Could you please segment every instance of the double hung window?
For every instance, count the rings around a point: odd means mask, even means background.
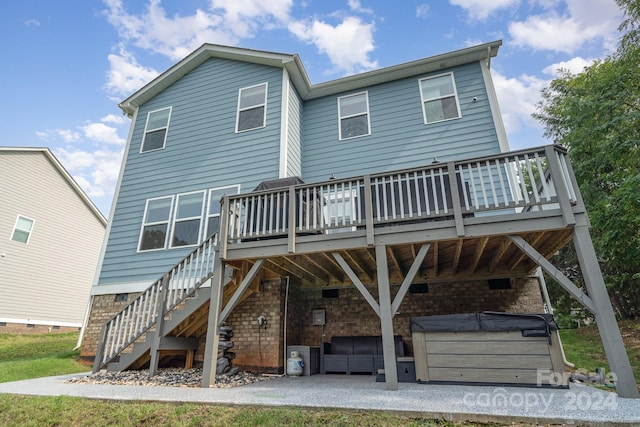
[[[171,112],[171,107],[153,111],[148,113],[145,129],[145,132],[140,152],[142,153],[155,150],[162,149],[165,145]]]
[[[174,223],[172,229],[172,237],[170,247],[174,248],[177,247],[195,245],[199,243],[199,238],[201,234],[202,217],[205,191],[198,192],[181,194],[177,196],[174,218]]]
[[[31,235],[31,234],[35,220],[19,215],[16,220],[12,234],[11,240],[18,242],[27,244]]]
[[[236,132],[240,132],[263,127],[266,125],[267,84],[267,83],[261,84],[245,88],[239,90],[238,105]]]
[[[426,124],[458,118],[461,116],[453,73],[450,73],[419,80],[425,125]]]
[[[355,94],[338,98],[339,122],[339,138],[340,140],[363,136],[370,134],[369,105],[367,92]]]
[[[139,244],[139,251],[144,251],[158,249],[165,249],[167,242],[167,237],[171,211],[173,200],[173,196],[157,198],[147,200],[145,210],[141,234]]]

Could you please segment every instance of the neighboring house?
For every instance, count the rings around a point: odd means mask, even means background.
[[[0,333],[46,332],[56,330],[77,330],[82,326],[106,228],[106,219],[49,150],[44,148],[0,147],[0,292]]]
[[[350,369],[345,354],[331,370],[350,372],[365,365],[370,372],[384,366],[389,389],[397,386],[395,343],[398,355],[418,356],[422,344],[413,342],[410,324],[415,317],[487,311],[541,313],[543,308],[536,267],[555,272],[545,261],[572,240],[588,261],[596,262],[588,232],[586,213],[563,148],[551,146],[510,153],[489,69],[491,61],[502,43],[498,41],[323,83],[311,85],[299,56],[205,44],[120,104],[132,122],[98,274],[92,290],[93,300],[82,356],[91,361],[97,353],[94,368],[123,369],[174,363],[204,366],[204,386],[213,379],[218,342],[217,326],[224,322],[234,330],[234,365],[254,371],[280,373],[285,369],[288,345],[301,345],[309,351],[342,336],[382,336],[380,343]],[[603,318],[601,326],[615,335],[615,319],[606,295],[588,297],[568,281],[565,288]],[[587,278],[589,290],[603,288],[599,270]],[[622,340],[607,343],[619,353]],[[630,366],[621,358],[618,365],[622,372]],[[325,369],[331,357],[319,356]]]

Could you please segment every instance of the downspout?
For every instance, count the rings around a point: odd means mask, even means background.
[[[85,313],[82,325],[80,331],[79,337],[77,341],[76,345],[73,349],[74,352],[80,348],[81,348],[84,334],[87,324],[90,313],[91,308],[93,304],[94,295],[90,295],[90,298],[87,306],[85,310]]]
[[[290,277],[286,275],[286,283],[285,300],[284,313],[283,336],[283,349],[284,357],[283,361],[284,365],[284,374],[287,375],[287,323],[288,303],[289,285],[290,281]]]
[[[546,283],[541,267],[536,268],[536,275],[548,309],[549,313],[553,315],[553,308],[551,304]],[[576,366],[567,360],[561,340],[560,335],[558,330],[557,336],[561,351],[563,362],[566,366],[572,368]]]

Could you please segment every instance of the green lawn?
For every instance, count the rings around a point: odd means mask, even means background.
[[[567,360],[575,364],[575,369],[580,369],[594,372],[597,367],[604,367],[608,373],[610,368],[606,362],[605,354],[596,325],[592,324],[578,329],[561,330],[560,333]],[[636,381],[640,381],[640,322],[628,321],[624,321],[619,324]]]
[[[19,335],[0,334],[0,382],[7,382],[25,379],[90,371],[90,367],[75,362],[80,351],[73,351],[78,338],[78,333],[67,333],[65,334]]]

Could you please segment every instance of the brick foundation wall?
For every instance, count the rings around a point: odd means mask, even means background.
[[[90,313],[85,329],[80,357],[80,362],[88,365],[93,364],[97,348],[98,340],[102,326],[137,297],[140,293],[129,293],[124,301],[116,301],[116,294],[96,295],[93,298]]]
[[[16,323],[2,322],[0,325],[0,334],[9,334],[22,335],[29,334],[38,335],[52,333],[62,333],[77,332],[81,329],[78,327],[61,326],[47,325],[39,325],[24,323]]]
[[[487,280],[456,282],[430,283],[426,294],[407,294],[394,319],[394,333],[403,337],[407,354],[412,354],[409,318],[416,316],[486,311],[497,311],[527,313],[543,313],[543,305],[538,283],[535,278],[511,279],[511,289],[490,290]],[[290,283],[287,310],[287,345],[302,345],[319,346],[323,341],[329,342],[332,336],[353,335],[380,335],[380,322],[378,317],[355,287],[339,289],[339,298],[323,298],[321,289],[309,289]],[[232,351],[236,353],[233,365],[245,370],[258,373],[283,373],[285,363],[283,339],[286,279],[263,281],[258,292],[253,294],[235,308],[224,323],[234,328]],[[97,347],[97,341],[102,325],[138,295],[129,293],[128,301],[115,302],[115,295],[95,296],[85,334],[81,356],[87,363],[92,363]],[[313,309],[325,309],[327,323],[324,327],[312,325],[312,313]],[[193,365],[201,368],[204,358],[205,336],[201,336]],[[260,327],[256,320],[261,314],[267,318],[267,325]],[[377,287],[371,286],[368,290],[377,301]],[[391,286],[392,299],[400,286]]]
[[[231,351],[236,352],[236,358],[231,362],[234,366],[257,373],[282,373],[284,364],[283,359],[283,322],[285,286],[279,280],[262,282],[259,292],[255,293],[237,306],[226,320],[225,324],[233,327],[234,335],[233,339],[234,345]],[[264,327],[257,324],[257,318],[262,315],[267,319],[267,323]]]
[[[408,354],[412,354],[409,321],[411,317],[444,314],[490,311],[518,312],[523,313],[543,313],[542,299],[537,279],[512,279],[511,289],[489,290],[488,281],[451,282],[447,283],[432,283],[428,285],[428,294],[407,294],[394,319],[394,333],[403,337]],[[289,344],[319,346],[322,342],[322,327],[312,325],[312,309],[325,308],[326,320],[324,341],[329,342],[332,336],[357,335],[380,335],[380,322],[378,317],[356,288],[344,288],[339,290],[339,298],[323,298],[321,290],[304,290],[304,302],[289,302],[305,308],[304,313],[299,317],[303,327],[299,343],[288,339]],[[377,287],[368,287],[369,291],[377,301]],[[400,287],[392,286],[392,299]]]

